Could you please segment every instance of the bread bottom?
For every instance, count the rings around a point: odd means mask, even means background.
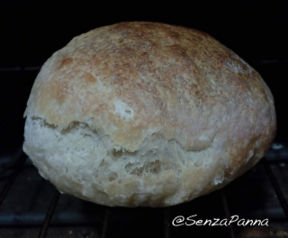
[[[141,206],[170,206],[184,202],[217,189],[223,186],[255,164],[259,159],[254,157],[254,151],[251,150],[243,154],[244,158],[237,158],[237,161],[244,161],[236,168],[232,158],[229,149],[225,147],[225,140],[216,137],[208,148],[198,151],[185,151],[176,140],[166,141],[155,134],[144,141],[140,151],[133,152],[125,151],[115,144],[105,135],[91,129],[87,123],[77,122],[70,123],[69,127],[61,131],[55,125],[49,124],[44,119],[27,117],[25,128],[25,142],[23,147],[43,177],[49,180],[62,192],[99,204],[110,206],[126,206],[130,207]]]

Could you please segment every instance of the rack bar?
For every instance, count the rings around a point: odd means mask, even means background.
[[[229,208],[226,196],[224,190],[222,190],[224,189],[220,190],[221,199],[224,210],[224,211],[226,218],[230,218],[231,214],[229,210]],[[235,235],[234,230],[232,225],[229,225],[229,233],[231,238],[235,238]]]
[[[47,233],[48,228],[52,218],[57,205],[57,204],[59,197],[59,192],[55,190],[55,193],[52,199],[48,208],[44,222],[39,233],[38,238],[45,238]]]
[[[7,179],[9,177],[10,177],[4,186],[4,187],[0,193],[0,206],[1,206],[7,195],[15,180],[17,176],[21,171],[24,167],[24,164],[27,158],[24,154],[22,150],[23,149],[19,149],[12,160],[17,162],[16,163],[13,167],[14,171],[6,177],[5,175],[5,179]]]
[[[288,205],[284,195],[280,186],[275,175],[274,174],[266,158],[265,157],[262,161],[264,168],[269,179],[273,187],[279,201],[282,207],[283,211],[286,216],[287,220],[288,218]]]
[[[163,209],[164,211],[164,237],[166,238],[170,238],[170,228],[169,230],[170,224],[170,220],[169,222],[170,217],[169,212],[170,214],[169,209],[170,208],[165,208]]]
[[[4,186],[4,187],[1,192],[0,195],[0,208],[7,195],[14,182],[15,178],[14,175],[12,178],[8,180],[8,181]]]
[[[108,223],[110,213],[109,208],[106,208],[105,210],[105,214],[104,219],[102,231],[101,238],[106,238],[107,235]]]

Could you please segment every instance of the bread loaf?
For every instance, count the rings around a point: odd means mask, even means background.
[[[30,157],[42,176],[50,181],[61,191],[95,203],[110,206],[169,206],[187,201],[222,187],[253,166],[263,157],[274,137],[276,126],[276,121],[273,97],[268,87],[257,72],[232,51],[207,34],[196,30],[161,23],[143,22],[124,22],[97,28],[74,38],[63,48],[54,53],[44,64],[34,83],[25,113],[26,120],[24,150]]]

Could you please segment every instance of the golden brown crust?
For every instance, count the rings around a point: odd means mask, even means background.
[[[186,151],[202,151],[212,146],[214,142],[232,159],[225,170],[227,180],[230,180],[255,163],[262,157],[274,137],[276,121],[272,95],[259,74],[234,53],[210,36],[199,31],[178,26],[147,22],[124,22],[99,28],[74,38],[68,45],[55,53],[44,65],[36,80],[27,107],[26,116],[44,118],[47,123],[53,124],[62,129],[69,128],[69,124],[76,121],[88,123],[91,128],[108,136],[116,146],[130,152],[138,151],[143,142],[152,135],[163,138],[168,141],[175,140]],[[183,186],[191,190],[194,185],[189,179]],[[245,161],[249,156],[254,159],[247,165]]]
[[[71,121],[84,121],[90,118],[102,118],[104,113],[108,121],[118,128],[109,133],[118,144],[129,150],[136,150],[144,136],[142,131],[152,127],[156,128],[160,133],[167,134],[167,139],[179,136],[184,132],[198,136],[208,127],[210,118],[214,119],[217,112],[217,118],[221,119],[221,115],[229,114],[228,110],[236,114],[239,110],[252,111],[266,99],[268,103],[272,104],[271,98],[267,100],[268,91],[264,91],[261,77],[236,55],[211,37],[198,31],[169,25],[144,22],[122,23],[96,29],[75,38],[65,47],[51,57],[46,75],[40,74],[32,92],[35,98],[28,106],[28,110],[44,118],[51,123],[65,127]],[[114,115],[113,100],[120,99],[135,111],[132,121]],[[184,143],[179,137],[179,142],[187,149],[201,146],[201,142],[186,137]],[[224,106],[216,112],[210,113],[212,107],[219,104]],[[191,125],[190,117],[196,122]],[[182,132],[175,131],[183,128]],[[231,104],[226,106],[228,100]],[[204,118],[202,111],[206,114]]]

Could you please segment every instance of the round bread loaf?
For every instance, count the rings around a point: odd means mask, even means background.
[[[30,157],[42,176],[52,182],[61,191],[100,204],[111,206],[167,206],[182,203],[219,188],[231,181],[257,163],[267,150],[274,137],[276,126],[276,121],[273,96],[258,73],[233,52],[207,34],[191,29],[159,23],[143,22],[125,22],[98,28],[76,37],[66,46],[52,55],[43,66],[34,83],[25,114],[26,118],[24,150]]]

